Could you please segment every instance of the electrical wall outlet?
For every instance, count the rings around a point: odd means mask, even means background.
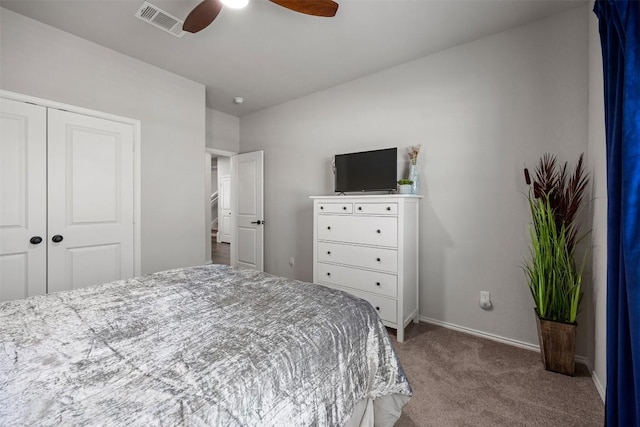
[[[488,291],[481,291],[480,294],[480,300],[479,304],[482,309],[488,310],[492,308],[492,303],[490,297],[490,292]]]

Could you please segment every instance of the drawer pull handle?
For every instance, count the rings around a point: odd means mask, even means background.
[[[382,260],[380,258],[376,258],[376,261],[379,262]]]
[[[327,272],[327,276],[331,276],[331,273],[329,272]]]
[[[376,286],[381,286],[380,282],[376,282]]]
[[[324,206],[321,206],[320,209],[323,210],[324,210]]]
[[[345,206],[343,206],[343,210],[347,210],[347,207]]]
[[[327,254],[330,255],[331,255],[331,251],[327,251]]]
[[[379,235],[381,232],[381,230],[379,229],[376,231]]]
[[[362,211],[362,207],[360,205],[358,208],[359,211]]]
[[[329,226],[326,227],[328,228],[326,229],[331,230],[331,227]]]
[[[386,210],[389,211],[391,210],[391,207],[387,207]]]
[[[378,306],[377,306],[374,308],[378,311],[380,311],[380,307]]]

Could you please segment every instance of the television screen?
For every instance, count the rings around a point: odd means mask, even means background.
[[[397,148],[385,149],[370,151],[335,155],[335,192],[378,191],[395,190],[397,181]]]

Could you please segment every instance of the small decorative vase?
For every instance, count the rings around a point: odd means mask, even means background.
[[[401,194],[413,194],[412,184],[399,184],[398,187],[398,193]]]
[[[419,172],[417,166],[418,165],[411,164],[410,167],[408,179],[414,182],[411,186],[411,194],[418,194],[419,190]]]

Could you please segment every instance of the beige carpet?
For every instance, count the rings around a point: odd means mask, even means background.
[[[421,323],[409,325],[404,343],[397,343],[392,335],[393,342],[415,394],[406,406],[396,427],[426,426],[602,426],[604,418],[604,405],[586,368],[579,364],[575,378],[545,371],[541,363],[539,353],[503,344],[436,326]]]

